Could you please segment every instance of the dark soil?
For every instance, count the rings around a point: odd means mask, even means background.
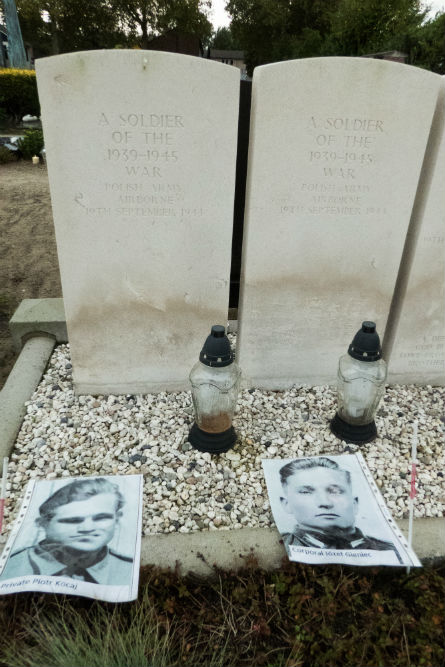
[[[22,300],[28,298],[61,297],[62,295],[46,166],[42,164],[35,166],[26,160],[0,165],[0,389],[3,385],[16,359],[8,326],[9,319]]]

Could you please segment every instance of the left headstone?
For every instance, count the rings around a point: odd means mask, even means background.
[[[115,50],[75,53],[38,60],[36,67],[60,268],[76,393],[105,394],[153,392],[188,388],[188,376],[212,324],[227,322],[231,250],[239,86],[239,73],[236,68],[193,57],[160,52]]]

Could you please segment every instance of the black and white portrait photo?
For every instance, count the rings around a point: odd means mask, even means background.
[[[142,475],[72,478],[50,481],[29,482],[16,524],[0,561],[0,593],[34,590],[69,593],[113,601],[130,600],[136,598],[139,572],[142,510]]]
[[[360,565],[421,565],[406,542],[389,513],[362,456],[354,455],[322,456],[281,460],[263,460],[263,466],[273,515],[290,560],[311,563],[340,563]]]

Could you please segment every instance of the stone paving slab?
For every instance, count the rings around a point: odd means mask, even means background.
[[[43,333],[53,336],[57,343],[67,343],[68,339],[63,298],[44,298],[40,299],[23,299],[9,322],[9,327],[16,352],[19,352],[28,336]]]

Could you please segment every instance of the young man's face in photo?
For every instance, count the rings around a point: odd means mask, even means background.
[[[354,528],[355,518],[357,510],[357,499],[353,499],[351,487],[347,480],[346,474],[342,471],[321,467],[298,470],[287,479],[287,484],[284,488],[285,495],[282,499],[282,503],[286,511],[293,516],[301,527],[326,531],[336,528]]]
[[[64,546],[68,546],[75,549],[88,552],[98,550],[108,544],[113,537],[115,529],[121,515],[116,511],[117,499],[115,493],[100,493],[87,500],[74,501],[56,508],[54,515],[48,522],[43,524],[46,533],[46,537],[50,542],[59,543]]]

